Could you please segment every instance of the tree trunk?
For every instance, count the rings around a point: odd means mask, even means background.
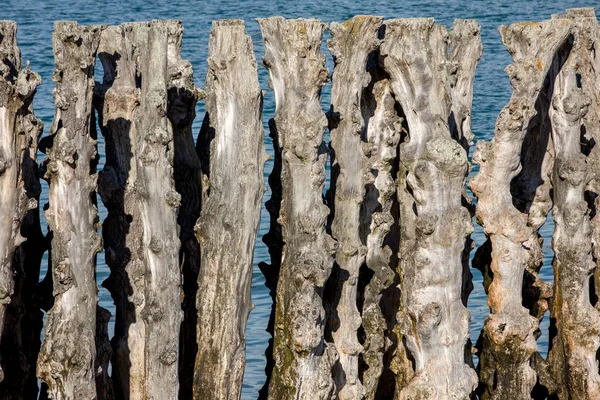
[[[332,284],[327,285],[328,297],[333,297],[328,303],[328,324],[340,360],[333,372],[336,388],[336,396],[341,399],[362,399],[366,392],[359,378],[359,355],[363,349],[359,342],[358,331],[363,321],[357,305],[359,272],[365,260],[366,250],[366,233],[368,229],[361,219],[361,208],[365,193],[365,178],[368,173],[367,156],[363,154],[363,145],[361,135],[364,125],[361,109],[361,95],[371,79],[366,67],[369,55],[378,45],[377,34],[383,18],[377,17],[359,16],[343,23],[332,23],[330,28],[333,38],[327,43],[335,62],[332,91],[332,103],[329,115],[331,146],[331,168],[332,172],[331,187],[329,194],[332,205],[331,235],[338,243],[335,259],[335,264],[331,278]]]
[[[398,316],[399,330],[414,362],[415,375],[410,378],[411,372],[399,374],[396,397],[402,400],[421,397],[445,399],[469,397],[477,382],[475,371],[469,366],[471,360],[465,359],[465,347],[468,341],[470,314],[463,302],[463,258],[468,235],[472,232],[470,213],[461,204],[468,164],[466,151],[451,134],[448,123],[453,105],[450,76],[446,70],[447,58],[446,40],[448,36],[445,27],[434,25],[432,19],[401,19],[389,21],[386,25],[385,39],[381,48],[385,68],[391,79],[391,87],[406,116],[409,140],[400,146],[400,159],[399,184],[407,185],[401,198],[401,237],[400,258],[401,306]],[[469,40],[465,34],[467,48],[481,46],[478,40]],[[464,54],[478,58],[478,52],[464,50]]]
[[[44,160],[45,178],[50,181],[49,198],[49,207],[45,214],[52,233],[52,269],[55,301],[47,316],[43,343],[38,362],[38,375],[48,386],[48,392],[53,399],[96,398],[96,371],[94,367],[96,352],[95,338],[96,330],[96,311],[98,300],[95,267],[96,253],[101,249],[101,238],[97,232],[98,218],[95,204],[96,176],[95,172],[96,156],[96,142],[91,136],[93,80],[94,64],[102,28],[79,26],[74,22],[56,22],[53,37],[56,70],[54,76],[56,87],[54,94],[56,113],[51,129],[52,143]]]
[[[37,172],[37,147],[43,124],[34,116],[32,102],[37,87],[41,82],[39,75],[30,71],[28,66],[22,70],[20,53],[16,43],[17,24],[12,21],[0,21],[0,112],[0,200],[0,216],[6,228],[0,234],[0,397],[4,399],[36,398],[38,390],[35,367],[40,344],[40,335],[42,323],[42,312],[34,305],[33,297],[39,274],[41,259],[45,245],[39,221],[38,201],[41,189]]]
[[[322,200],[327,153],[322,137],[328,122],[320,107],[321,88],[327,81],[327,71],[324,67],[325,58],[319,49],[326,25],[314,19],[286,20],[280,17],[258,19],[265,43],[265,52],[263,63],[268,70],[276,101],[276,110],[272,129],[277,132],[282,154],[282,199],[279,219],[285,244],[277,289],[276,311],[273,354],[275,363],[270,382],[269,399],[329,399],[335,387],[330,371],[338,356],[333,346],[324,341],[325,312],[323,306],[323,287],[331,271],[335,241],[325,232],[324,223],[329,212]]]
[[[595,399],[600,393],[600,379],[596,358],[600,343],[600,313],[590,302],[590,281],[595,265],[592,255],[592,229],[587,199],[586,187],[598,172],[590,168],[586,155],[582,152],[581,133],[586,130],[583,121],[597,89],[595,85],[589,86],[584,84],[595,83],[596,78],[588,76],[595,73],[592,51],[594,39],[590,34],[599,28],[592,8],[585,11],[567,10],[567,16],[574,20],[572,26],[573,46],[555,82],[555,88],[549,112],[552,123],[552,134],[556,155],[552,178],[555,208],[553,214],[555,225],[553,244],[555,256],[553,263],[555,281],[551,317],[556,334],[553,338],[548,360],[557,383],[562,389],[558,394],[558,399]],[[588,75],[584,82],[583,75]]]
[[[190,77],[189,64],[179,60],[179,49],[182,30],[180,21],[155,21],[139,23],[130,23],[108,28],[103,34],[100,55],[105,71],[104,83],[98,94],[98,107],[102,109],[100,124],[106,140],[107,161],[100,180],[100,193],[109,213],[104,229],[107,262],[111,268],[111,275],[106,283],[114,298],[117,312],[113,342],[114,353],[112,377],[118,399],[178,398],[179,327],[182,320],[177,215],[181,195],[176,192],[173,177],[174,152],[172,127],[167,115],[173,120],[179,118],[179,112],[188,113],[187,107],[170,109],[168,99],[170,90],[181,87]],[[171,81],[177,76],[180,81]]]
[[[201,159],[210,159],[208,178],[208,196],[197,224],[198,240],[202,249],[197,298],[198,319],[197,332],[198,351],[194,379],[194,399],[216,398],[240,399],[245,362],[245,332],[247,319],[252,307],[250,295],[252,276],[252,263],[260,216],[262,196],[264,192],[263,171],[266,155],[263,144],[262,95],[258,80],[257,67],[250,36],[246,34],[243,20],[223,20],[213,22],[209,44],[209,68],[206,80],[206,114],[200,141],[209,147],[200,148],[200,152],[210,153]]]
[[[536,102],[559,49],[566,41],[569,31],[568,25],[559,19],[540,23],[518,23],[499,29],[503,40],[515,62],[506,69],[514,89],[510,101],[500,114],[496,123],[495,136],[491,143],[479,141],[473,160],[480,165],[480,171],[471,181],[471,189],[478,198],[477,217],[490,241],[491,249],[489,268],[493,275],[488,291],[488,303],[492,313],[485,321],[479,358],[480,395],[482,399],[529,399],[537,379],[532,363],[537,351],[535,332],[538,328],[538,319],[530,315],[529,310],[522,306],[523,277],[527,265],[539,263],[539,243],[537,231],[545,219],[543,188],[537,205],[533,208],[531,221],[514,204],[511,192],[511,184],[521,168],[523,143],[536,113]]]

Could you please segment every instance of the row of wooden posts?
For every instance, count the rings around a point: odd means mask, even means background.
[[[511,98],[498,117],[493,141],[478,141],[472,161],[480,168],[468,185],[477,199],[476,207],[467,192],[474,73],[482,51],[479,26],[475,20],[457,20],[449,31],[431,19],[393,19],[361,15],[331,26],[328,47],[334,58],[330,112],[321,112],[321,89],[330,80],[320,44],[327,25],[315,19],[259,18],[264,41],[264,58],[277,108],[269,125],[275,151],[267,208],[272,222],[265,240],[272,262],[260,264],[275,303],[267,330],[274,336],[267,352],[267,382],[259,396],[271,399],[600,399],[599,349],[600,345],[600,146],[600,30],[593,9],[573,9],[540,23],[517,23],[498,29],[514,61],[506,70],[514,90]],[[74,22],[56,22],[53,37],[56,116],[44,139],[31,102],[41,77],[21,64],[14,22],[0,20],[0,399],[239,399],[245,364],[245,326],[252,306],[250,295],[253,256],[264,190],[263,167],[267,157],[263,144],[262,95],[252,43],[241,20],[214,21],[209,40],[208,72],[203,92],[194,86],[191,63],[180,58],[183,27],[179,21],[157,21],[109,26],[81,26]],[[488,241],[476,250],[473,265],[482,271],[491,312],[475,347],[469,340],[470,313],[466,306],[472,286],[469,264],[473,215],[483,227]],[[103,249],[111,273],[104,283],[115,303],[114,338],[108,335],[109,312],[97,305],[96,254]],[[539,230],[551,212],[554,222],[554,285],[537,276],[544,260]],[[551,310],[550,350],[546,359],[538,353],[539,321]],[[49,182],[49,203],[44,209],[50,232],[43,236],[39,217],[40,177]],[[204,98],[206,113],[196,145],[193,141],[192,127],[197,99]],[[105,141],[105,167],[97,174],[97,125]],[[96,193],[108,210],[100,237]],[[43,252],[49,251],[49,273],[38,283]],[[331,161],[331,187],[323,198],[327,157]],[[104,77],[93,77],[97,57],[103,65]],[[37,166],[37,146],[47,157]],[[331,141],[328,149],[323,140],[328,127]]]

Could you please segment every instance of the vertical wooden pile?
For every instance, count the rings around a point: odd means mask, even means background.
[[[79,26],[73,22],[57,22],[54,27],[53,42],[56,69],[54,75],[56,86],[54,93],[56,113],[51,130],[51,145],[46,150],[47,157],[44,161],[45,177],[50,182],[49,207],[45,214],[52,233],[52,267],[54,305],[47,315],[43,344],[38,362],[38,375],[48,386],[48,394],[54,398],[97,398],[96,378],[102,382],[107,371],[95,368],[96,356],[96,320],[98,299],[95,270],[96,253],[101,249],[101,238],[97,231],[98,220],[95,202],[96,182],[96,141],[93,136],[92,117],[93,72],[102,26]]]
[[[548,360],[557,388],[558,399],[592,399],[600,396],[600,378],[597,359],[600,346],[600,312],[591,296],[590,283],[597,262],[594,258],[594,248],[599,244],[592,240],[592,215],[599,212],[594,203],[600,193],[596,184],[589,184],[598,179],[599,155],[597,144],[600,120],[599,116],[600,60],[596,50],[600,44],[600,29],[593,9],[571,9],[562,17],[570,20],[570,48],[559,55],[562,59],[562,67],[555,79],[554,90],[549,110],[555,154],[554,168],[552,172],[555,230],[553,238],[554,260],[554,293],[551,311],[552,330],[550,350]]]
[[[116,310],[115,335],[113,343],[112,377],[117,398],[177,398],[178,391],[179,328],[182,320],[177,213],[181,196],[175,189],[173,166],[175,155],[172,121],[177,121],[182,132],[189,132],[189,103],[195,103],[195,92],[192,84],[190,63],[181,60],[179,54],[182,30],[180,21],[154,21],[139,23],[130,23],[108,28],[103,34],[100,46],[100,55],[105,71],[104,83],[97,93],[97,102],[101,116],[101,129],[106,139],[107,163],[100,180],[100,193],[109,213],[104,230],[106,257],[112,273],[106,284],[115,299]],[[182,90],[186,96],[178,104],[172,96]]]
[[[367,254],[366,237],[370,227],[365,225],[361,213],[368,171],[368,156],[364,154],[362,133],[364,124],[361,108],[361,97],[370,80],[367,65],[368,56],[378,47],[377,35],[383,19],[379,17],[359,16],[343,23],[332,23],[330,27],[333,36],[328,45],[335,62],[332,91],[332,103],[330,113],[331,162],[332,172],[330,198],[332,206],[331,235],[339,243],[335,255],[335,264],[326,296],[331,298],[328,305],[328,325],[340,360],[333,372],[336,388],[336,396],[340,399],[358,399],[364,397],[366,391],[359,378],[359,356],[363,349],[359,342],[358,331],[362,324],[361,314],[358,308],[358,285],[359,273]]]
[[[198,142],[198,147],[202,160],[210,160],[210,165],[205,166],[208,175],[205,180],[207,196],[197,226],[197,235],[201,250],[201,260],[198,281],[197,307],[198,313],[197,338],[198,349],[194,379],[194,399],[240,399],[245,362],[245,335],[246,323],[252,306],[250,296],[253,256],[260,218],[261,202],[264,191],[263,168],[267,156],[263,146],[262,95],[258,80],[257,66],[250,36],[246,33],[243,20],[223,20],[213,22],[209,44],[209,68],[206,80],[206,115]]]
[[[398,148],[403,130],[402,124],[403,120],[396,112],[396,102],[391,91],[389,77],[383,70],[381,57],[378,50],[371,54],[368,68],[371,76],[371,83],[363,92],[361,103],[362,112],[365,125],[361,134],[362,145],[365,156],[365,192],[364,201],[361,207],[361,224],[367,233],[365,263],[359,279],[366,280],[362,297],[362,328],[364,333],[362,378],[366,399],[385,398],[394,388],[386,382],[392,374],[389,368],[389,357],[384,356],[396,344],[389,333],[389,328],[393,323],[397,306],[396,296],[397,292],[392,284],[395,279],[395,268],[399,244],[398,229],[398,209],[396,180]]]
[[[269,398],[325,399],[332,395],[334,388],[331,370],[338,357],[334,347],[324,340],[325,313],[323,306],[323,287],[331,272],[335,242],[325,231],[324,223],[329,212],[322,199],[327,154],[323,139],[323,134],[328,122],[320,107],[321,88],[328,80],[324,56],[319,49],[326,25],[314,19],[286,20],[280,17],[258,19],[265,43],[264,65],[268,69],[276,103],[275,117],[271,124],[272,134],[277,137],[281,151],[281,174],[282,194],[279,217],[284,245],[277,290],[273,356],[275,363],[270,379]]]
[[[35,375],[36,361],[39,350],[42,325],[42,313],[34,304],[34,291],[38,280],[41,260],[46,245],[40,226],[38,203],[41,189],[37,172],[37,147],[43,124],[34,116],[32,102],[37,87],[41,82],[40,75],[30,71],[28,66],[22,69],[21,58],[16,39],[17,25],[12,21],[0,21],[0,113],[0,217],[2,229],[0,233],[0,398],[9,399],[34,398],[38,391],[37,379]]]
[[[169,66],[169,77],[167,115],[172,126],[174,154],[173,168],[175,187],[181,198],[177,216],[181,246],[179,257],[182,277],[183,303],[183,317],[180,334],[179,361],[179,399],[190,399],[193,395],[193,383],[195,360],[197,351],[196,334],[197,317],[196,302],[198,273],[200,265],[200,249],[195,233],[195,226],[200,214],[202,199],[201,167],[199,157],[196,151],[192,129],[199,92],[194,84],[192,64],[180,57],[183,34],[183,27],[181,22],[171,24],[168,38]]]
[[[462,139],[453,135],[448,124],[450,118],[460,118],[460,127],[464,130],[463,117],[470,115],[469,87],[461,88],[465,94],[460,105],[463,109],[460,115],[456,112],[458,97],[453,95],[453,85],[463,79],[472,83],[472,74],[481,52],[479,29],[474,21],[458,21],[453,27],[450,36],[453,43],[464,41],[466,65],[458,66],[456,61],[448,58],[446,42],[448,35],[445,27],[434,24],[433,19],[400,19],[387,22],[384,41],[381,46],[385,69],[390,77],[391,88],[406,117],[409,138],[400,145],[400,163],[398,175],[398,193],[400,204],[400,263],[398,269],[400,278],[401,302],[396,329],[401,338],[398,345],[396,396],[401,399],[420,397],[431,398],[467,398],[476,386],[477,380],[467,348],[470,314],[464,301],[463,258],[468,235],[472,232],[471,217],[467,208],[461,205],[468,165],[467,153],[461,145]],[[413,361],[414,369],[407,361],[406,349]]]
[[[537,355],[536,334],[538,319],[542,317],[546,307],[542,296],[530,311],[522,305],[532,303],[523,299],[523,281],[526,270],[535,276],[542,260],[538,231],[543,224],[551,205],[550,194],[546,180],[553,165],[547,161],[546,148],[552,148],[543,137],[548,127],[544,115],[536,116],[543,108],[543,101],[537,98],[548,94],[552,88],[544,88],[544,80],[553,78],[560,67],[555,55],[566,44],[570,31],[570,23],[562,18],[539,23],[517,23],[500,29],[501,37],[515,61],[507,70],[513,89],[512,97],[498,117],[494,139],[490,142],[479,141],[473,159],[480,167],[480,172],[472,179],[470,187],[478,198],[477,217],[489,239],[491,250],[490,254],[482,258],[487,265],[481,268],[494,278],[488,286],[488,303],[492,312],[485,322],[482,334],[479,359],[480,397],[485,398],[530,398],[538,379],[549,387],[542,363]],[[532,169],[515,180],[523,167]],[[531,179],[527,182],[527,175],[538,176],[536,180]],[[525,140],[528,147],[522,148]],[[537,285],[541,291],[544,285]]]

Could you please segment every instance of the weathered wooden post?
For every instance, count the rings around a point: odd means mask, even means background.
[[[359,355],[362,350],[357,333],[363,322],[357,305],[359,272],[366,255],[366,235],[368,227],[361,226],[361,207],[365,193],[365,178],[368,173],[366,156],[364,155],[361,135],[364,125],[361,109],[361,95],[371,79],[366,67],[368,57],[378,46],[377,36],[383,17],[358,16],[343,23],[332,23],[330,27],[332,38],[327,44],[334,58],[335,66],[333,75],[332,104],[329,114],[332,174],[330,195],[333,209],[331,225],[331,235],[339,244],[334,258],[336,262],[330,280],[334,280],[328,287],[328,296],[334,298],[328,306],[328,323],[339,358],[333,373],[337,397],[341,399],[361,399],[365,394],[365,389],[361,383],[359,375]]]
[[[280,17],[258,19],[265,43],[265,52],[263,63],[268,70],[276,101],[276,113],[271,127],[278,137],[282,156],[281,176],[282,198],[279,219],[285,244],[277,288],[273,354],[275,365],[270,379],[269,398],[326,399],[332,395],[334,388],[331,370],[338,357],[334,347],[324,341],[325,314],[322,302],[323,288],[333,265],[334,240],[325,232],[324,224],[329,211],[323,203],[322,194],[325,176],[326,149],[322,138],[328,122],[320,107],[320,89],[327,81],[327,71],[324,67],[325,59],[319,48],[326,25],[314,19],[287,20]]]
[[[589,134],[582,137],[588,126],[596,131],[598,120],[585,120],[589,107],[597,114],[598,66],[592,49],[600,44],[600,31],[593,9],[568,9],[566,17],[573,19],[571,33],[573,42],[571,48],[559,56],[567,57],[555,81],[549,114],[552,124],[552,135],[555,151],[555,160],[552,178],[554,201],[553,215],[555,222],[553,245],[555,256],[553,263],[555,280],[551,314],[552,327],[557,331],[553,338],[548,360],[559,389],[558,399],[591,399],[600,397],[600,376],[598,372],[597,352],[600,346],[600,311],[593,306],[590,299],[590,279],[596,266],[592,254],[592,229],[588,199],[597,193],[586,192],[589,182],[598,176],[596,153],[588,160],[584,143],[594,137]]]
[[[179,50],[182,30],[180,21],[153,21],[123,24],[119,27],[110,27],[104,32],[100,46],[100,54],[105,70],[105,79],[97,100],[101,111],[101,128],[106,140],[107,161],[99,183],[101,196],[109,211],[104,231],[107,262],[111,268],[111,275],[106,284],[115,299],[117,312],[113,342],[114,352],[112,377],[117,398],[176,398],[178,394],[179,327],[182,320],[177,215],[181,196],[175,190],[173,167],[174,161],[173,130],[169,117],[174,121],[178,110],[169,110],[169,91],[182,86],[191,73],[189,64],[180,59]],[[188,108],[184,107],[180,111],[186,114]]]
[[[40,335],[42,324],[42,312],[32,304],[34,289],[38,279],[41,259],[45,246],[44,239],[40,229],[38,202],[41,189],[37,172],[37,147],[43,124],[34,116],[32,102],[37,87],[41,82],[39,75],[30,71],[28,66],[22,69],[21,58],[16,39],[17,25],[12,21],[0,21],[0,110],[0,200],[0,216],[3,228],[0,235],[0,397],[4,399],[34,398],[38,391],[35,367],[40,344]]]
[[[96,316],[98,300],[95,269],[96,253],[101,249],[101,239],[97,231],[98,218],[94,199],[96,188],[95,162],[96,158],[96,141],[91,135],[93,80],[94,65],[102,27],[98,26],[79,26],[74,22],[56,22],[54,26],[53,41],[56,69],[54,75],[56,86],[54,93],[56,113],[51,130],[52,143],[46,150],[47,157],[44,161],[45,177],[50,182],[49,207],[45,214],[53,234],[52,247],[52,268],[55,302],[47,316],[43,342],[37,369],[38,376],[48,385],[48,393],[55,399],[96,398],[96,371],[94,367],[96,355]]]
[[[213,22],[209,44],[209,68],[206,80],[206,115],[198,142],[208,146],[200,146],[198,150],[206,155],[200,159],[209,160],[207,196],[197,226],[197,235],[201,250],[201,261],[198,279],[197,307],[198,311],[197,339],[198,351],[194,376],[194,398],[199,400],[209,398],[240,399],[245,362],[245,332],[247,319],[252,307],[250,295],[254,248],[259,225],[262,196],[264,192],[263,169],[267,156],[264,149],[264,131],[262,123],[262,94],[258,80],[257,66],[250,36],[246,34],[244,21],[234,19]]]
[[[409,139],[400,145],[400,167],[398,178],[401,215],[400,261],[401,303],[398,319],[399,328],[414,363],[414,377],[411,371],[399,371],[396,390],[399,399],[408,399],[422,396],[429,398],[468,398],[477,384],[475,371],[469,366],[470,360],[465,358],[465,348],[468,338],[470,315],[463,302],[463,265],[462,258],[468,236],[472,231],[470,213],[461,203],[468,166],[467,155],[457,138],[452,137],[448,124],[452,106],[446,42],[448,35],[444,26],[434,25],[433,19],[399,19],[386,22],[385,38],[381,46],[385,69],[390,76],[392,89],[406,117]],[[481,47],[479,40],[469,40],[467,46]],[[477,26],[473,22],[470,28],[477,37]],[[465,51],[465,54],[473,54],[478,58],[478,51]],[[453,29],[462,29],[462,23]]]
[[[169,77],[167,114],[173,130],[174,159],[173,164],[175,188],[181,197],[181,203],[178,210],[177,219],[180,229],[179,237],[181,242],[180,257],[183,297],[182,305],[183,313],[180,336],[179,361],[179,399],[191,399],[193,395],[193,381],[195,361],[197,352],[196,333],[197,317],[196,302],[198,273],[200,265],[200,249],[195,233],[195,226],[200,214],[202,198],[202,175],[200,161],[195,147],[192,129],[199,92],[194,84],[192,65],[189,61],[180,58],[183,28],[181,23],[170,24],[169,39]]]
[[[361,100],[365,125],[362,133],[363,147],[366,158],[365,195],[364,204],[361,210],[361,218],[364,224],[368,226],[365,261],[366,266],[371,272],[371,278],[364,288],[362,314],[362,325],[365,337],[362,356],[367,368],[362,375],[362,381],[365,388],[365,399],[373,400],[380,397],[380,380],[386,368],[384,364],[384,354],[386,350],[386,334],[388,323],[381,305],[383,293],[394,281],[394,266],[397,261],[398,237],[396,187],[395,177],[398,159],[398,150],[402,129],[402,119],[397,115],[388,77],[379,66],[379,53],[374,54],[375,64],[370,68],[372,82],[364,92]],[[390,304],[385,308],[393,308],[394,304]]]
[[[537,230],[542,224],[549,209],[544,188],[540,189],[538,198],[526,200],[533,204],[531,218],[514,206],[511,184],[521,168],[523,142],[537,113],[536,104],[540,92],[555,60],[556,53],[565,42],[569,34],[569,21],[556,19],[539,23],[516,23],[506,27],[500,27],[500,34],[515,62],[506,69],[514,89],[511,100],[504,108],[497,119],[494,139],[490,142],[479,141],[473,159],[480,167],[480,171],[472,180],[470,186],[477,198],[477,217],[490,241],[491,249],[489,266],[494,278],[488,288],[488,303],[492,312],[485,322],[479,359],[480,396],[484,399],[530,398],[538,375],[531,366],[537,350],[535,332],[538,328],[538,321],[522,304],[523,276],[529,264],[535,269],[540,256]],[[542,168],[542,159],[526,163],[538,164],[537,168]],[[545,151],[540,155],[543,160]]]

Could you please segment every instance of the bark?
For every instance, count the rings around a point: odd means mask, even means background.
[[[117,399],[177,398],[178,390],[179,330],[182,318],[181,305],[177,211],[181,196],[176,192],[173,177],[174,152],[172,120],[179,118],[179,112],[186,113],[186,109],[170,109],[168,99],[170,90],[189,79],[189,65],[179,59],[179,49],[182,30],[180,21],[153,21],[110,27],[103,33],[99,54],[105,70],[103,85],[97,92],[97,106],[101,111],[100,126],[106,142],[106,163],[99,182],[101,198],[109,211],[103,230],[107,262],[112,272],[105,284],[115,299],[116,315],[113,344],[112,377]]]
[[[592,8],[587,10],[567,10],[567,17],[573,20],[571,33],[574,43],[566,61],[556,79],[554,92],[549,113],[552,123],[552,133],[556,154],[555,166],[552,175],[555,207],[553,213],[555,224],[553,247],[555,255],[553,265],[555,280],[551,316],[556,333],[553,338],[548,360],[555,378],[562,389],[558,394],[558,399],[596,399],[600,393],[600,379],[596,357],[600,344],[600,313],[590,302],[590,282],[595,266],[592,254],[590,211],[586,199],[586,186],[597,174],[582,151],[581,136],[584,118],[592,101],[590,94],[595,97],[596,86],[584,86],[582,76],[596,73],[592,55],[594,43],[591,33],[599,28]],[[587,78],[585,84],[594,80]]]
[[[35,398],[38,391],[35,366],[40,345],[40,336],[42,324],[42,313],[34,304],[33,297],[38,278],[41,259],[45,246],[39,220],[38,202],[41,189],[37,172],[37,147],[43,124],[34,116],[32,102],[37,87],[41,82],[39,75],[29,70],[29,65],[22,69],[20,53],[16,41],[17,23],[0,20],[0,109],[0,216],[6,228],[0,234],[0,397],[4,399]]]
[[[339,355],[339,363],[335,366],[333,374],[336,387],[336,394],[339,399],[360,399],[366,394],[359,378],[359,356],[363,349],[359,342],[358,333],[362,321],[358,306],[358,282],[360,269],[365,261],[366,251],[366,239],[364,223],[361,219],[361,207],[365,193],[365,178],[368,173],[366,157],[363,153],[361,133],[364,126],[361,110],[361,94],[370,82],[370,76],[366,68],[368,56],[378,45],[377,34],[382,21],[381,17],[358,16],[343,23],[331,23],[332,40],[327,43],[335,63],[333,78],[331,108],[329,113],[332,180],[330,194],[334,210],[330,226],[332,237],[339,243],[335,256],[335,264],[332,276],[333,284],[326,286],[330,296],[334,296],[329,312],[328,319],[334,344]]]
[[[197,305],[198,313],[197,337],[198,349],[194,379],[194,398],[240,399],[245,362],[245,332],[247,319],[252,307],[250,295],[252,276],[252,261],[260,217],[261,202],[264,191],[263,176],[264,163],[267,157],[263,146],[262,95],[258,80],[257,66],[250,36],[246,34],[244,23],[240,20],[222,20],[213,22],[209,44],[209,68],[206,80],[206,115],[200,140],[211,147],[200,150],[209,152],[210,166],[208,180],[208,196],[197,224],[197,235],[202,251],[198,287]]]
[[[54,305],[47,315],[44,338],[37,368],[38,377],[47,384],[50,397],[56,399],[96,398],[96,371],[94,367],[96,355],[96,312],[98,300],[95,272],[96,253],[101,249],[101,238],[97,232],[98,222],[95,195],[97,177],[95,173],[96,157],[96,143],[91,134],[92,113],[93,73],[102,26],[79,26],[74,22],[57,22],[54,27],[53,42],[56,69],[54,75],[56,86],[54,93],[56,113],[51,129],[52,141],[44,161],[45,177],[50,182],[49,197],[49,207],[45,214],[53,235],[52,246],[52,266]]]
[[[401,194],[401,218],[400,259],[401,305],[398,317],[399,331],[414,363],[414,377],[409,373],[399,373],[396,396],[400,399],[425,398],[468,398],[476,385],[476,375],[465,355],[465,348],[468,341],[470,314],[463,302],[463,259],[468,235],[473,231],[469,210],[461,205],[468,165],[467,152],[451,134],[448,123],[453,105],[450,74],[446,69],[448,61],[446,42],[448,36],[445,27],[434,24],[432,19],[399,19],[387,22],[385,38],[381,48],[385,68],[391,79],[391,87],[406,116],[409,140],[400,145],[400,159],[399,184],[406,185]],[[464,41],[465,55],[472,54],[478,58],[479,40],[470,40],[469,35],[454,34],[453,40]],[[468,22],[453,29],[460,30],[475,24]],[[455,109],[466,106],[464,100]]]
[[[332,395],[334,388],[331,370],[337,359],[335,348],[324,340],[324,328],[323,287],[331,272],[335,243],[323,227],[329,211],[321,199],[325,176],[326,150],[322,137],[328,122],[320,107],[321,88],[327,81],[328,71],[324,68],[325,58],[320,51],[320,44],[326,25],[314,19],[286,20],[279,17],[258,20],[265,43],[265,53],[263,63],[268,70],[276,101],[276,111],[272,127],[277,133],[282,155],[281,181],[282,185],[282,199],[279,219],[284,243],[277,293],[273,352],[275,363],[270,382],[269,398],[326,399]]]
[[[367,160],[365,183],[366,194],[361,213],[361,217],[367,228],[365,264],[371,278],[365,286],[362,308],[362,326],[364,333],[364,341],[362,357],[367,369],[362,373],[362,379],[365,389],[365,399],[379,399],[382,374],[387,367],[384,363],[388,324],[381,305],[384,291],[391,285],[395,278],[394,269],[398,244],[397,229],[396,174],[397,152],[402,130],[402,119],[397,115],[388,77],[376,65],[371,68],[371,83],[363,95],[362,103],[365,122],[362,133],[363,147]],[[377,51],[374,58],[377,64],[379,56]]]
[[[506,69],[513,87],[513,93],[510,101],[497,118],[495,136],[491,143],[479,141],[473,159],[480,167],[480,171],[471,181],[471,189],[478,199],[477,217],[491,243],[490,268],[493,278],[488,288],[488,301],[491,311],[485,322],[481,340],[482,349],[479,358],[480,397],[484,399],[530,398],[538,377],[531,364],[537,358],[536,335],[538,321],[522,304],[523,277],[527,266],[538,263],[539,247],[537,228],[543,224],[547,207],[542,190],[539,200],[540,212],[532,214],[532,218],[528,222],[528,215],[515,207],[511,193],[511,183],[522,168],[521,157],[524,140],[537,113],[536,108],[538,94],[543,88],[545,79],[555,61],[555,54],[564,43],[569,33],[568,25],[561,20],[553,20],[540,23],[517,23],[507,27],[500,27],[501,38],[515,61]]]

